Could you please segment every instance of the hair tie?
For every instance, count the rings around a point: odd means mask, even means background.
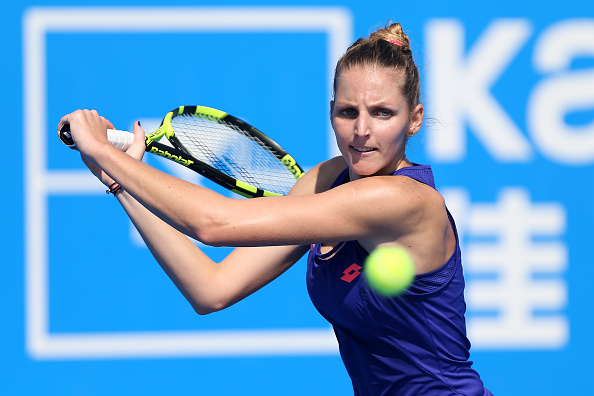
[[[116,182],[115,181],[108,187],[110,188],[106,190],[107,195],[108,194],[112,193],[115,197],[116,196],[117,192],[121,190],[121,186]]]

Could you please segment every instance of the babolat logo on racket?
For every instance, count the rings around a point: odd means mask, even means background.
[[[156,147],[151,147],[149,151],[151,153],[156,154],[165,158],[172,160],[185,166],[188,166],[194,163],[194,161],[187,159],[183,158],[182,156],[171,154],[169,151],[165,150],[161,150]]]
[[[296,162],[291,155],[287,154],[280,160],[283,164],[296,178],[300,178],[303,174],[303,172],[297,164]]]

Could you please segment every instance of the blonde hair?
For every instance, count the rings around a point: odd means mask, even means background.
[[[341,73],[355,66],[374,65],[401,70],[404,75],[404,83],[402,89],[402,94],[406,99],[411,111],[421,102],[420,83],[420,76],[412,55],[409,38],[404,32],[400,24],[388,22],[386,26],[375,31],[367,38],[360,38],[351,45],[337,63],[335,71],[333,86],[333,97],[337,88],[337,79]]]

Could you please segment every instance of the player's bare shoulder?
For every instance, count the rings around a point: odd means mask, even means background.
[[[444,212],[445,203],[444,199],[440,193],[434,188],[424,183],[407,176],[389,176],[387,181],[391,181],[390,185],[394,191],[407,205],[412,212],[435,212],[433,211]]]
[[[428,216],[443,215],[445,204],[443,197],[432,187],[407,176],[376,176],[360,179],[350,184],[354,190],[354,195],[358,197],[358,202],[375,213],[379,213],[382,218],[375,221],[392,223],[397,220],[401,225],[409,223],[415,224],[420,222]]]
[[[342,171],[347,168],[347,164],[341,156],[339,156],[320,163],[307,172],[300,178],[291,191],[290,195],[305,195],[321,193],[330,189],[333,183]]]

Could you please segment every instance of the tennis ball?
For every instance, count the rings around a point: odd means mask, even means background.
[[[409,254],[402,247],[377,247],[367,258],[365,264],[364,271],[367,281],[371,288],[380,294],[388,297],[398,295],[407,289],[414,278],[415,272],[414,264]]]

